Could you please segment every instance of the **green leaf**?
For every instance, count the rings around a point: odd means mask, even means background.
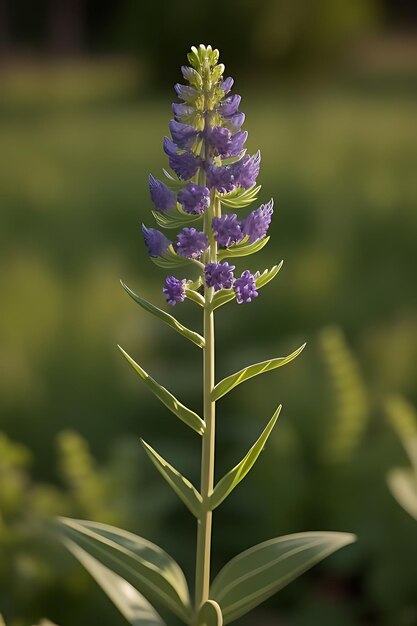
[[[140,440],[147,454],[157,469],[195,517],[199,518],[202,502],[202,498],[200,494],[188,479],[187,479],[156,452],[151,446],[142,439]]]
[[[235,257],[241,257],[250,255],[255,253],[261,250],[269,241],[270,237],[269,236],[258,240],[252,243],[248,243],[248,237],[246,237],[239,243],[218,251],[218,258],[220,261],[226,258]]]
[[[185,296],[192,301],[200,306],[204,307],[205,303],[205,299],[204,296],[195,290],[187,288],[186,287]]]
[[[179,209],[173,211],[167,212],[163,212],[152,210],[152,213],[156,221],[159,226],[168,229],[181,228],[186,225],[193,222],[200,220],[202,216],[189,214]]]
[[[253,547],[234,558],[220,571],[213,583],[210,592],[210,597],[220,605],[223,614],[224,624],[229,623],[245,614],[281,589],[314,565],[337,550],[355,541],[355,536],[348,533],[322,532],[307,532],[276,538]]]
[[[188,329],[179,322],[176,318],[152,304],[136,294],[131,290],[121,281],[122,286],[132,299],[144,309],[160,319],[183,336],[201,348],[203,348],[205,344],[204,338],[197,333]]]
[[[258,290],[270,282],[279,272],[283,265],[283,260],[277,265],[273,266],[270,270],[266,269],[262,274],[255,274],[256,280],[256,286]]]
[[[214,310],[219,307],[234,299],[235,299],[235,293],[233,289],[222,289],[214,294],[212,301],[212,309]]]
[[[253,377],[280,367],[294,360],[303,350],[306,344],[303,345],[286,357],[280,357],[261,362],[247,367],[228,377],[219,382],[214,388],[211,397],[212,401],[216,401],[227,393],[232,389],[241,383]]]
[[[76,557],[112,601],[126,620],[133,626],[165,626],[165,623],[156,611],[141,593],[134,588],[131,584],[108,568],[103,565],[96,559],[70,539],[64,539],[64,542],[69,551]]]
[[[155,257],[151,256],[150,258],[153,263],[162,268],[167,269],[184,266],[191,265],[196,265],[201,268],[204,268],[204,265],[196,259],[190,259],[180,255],[176,253],[172,244],[171,244],[167,250],[160,256]]]
[[[282,406],[280,405],[269,422],[259,438],[250,449],[244,458],[221,479],[215,487],[210,499],[210,509],[213,510],[222,503],[233,490],[243,479],[251,469],[255,463],[263,449],[268,438],[274,427],[280,413]]]
[[[150,601],[156,600],[161,602],[183,621],[190,625],[192,613],[188,588],[183,572],[176,562],[164,551],[158,546],[132,533],[107,525],[84,520],[77,520],[66,518],[59,518],[66,535],[96,560],[132,585]]]
[[[416,473],[413,469],[401,468],[395,468],[390,470],[387,477],[387,482],[392,494],[397,501],[413,518],[417,520],[417,478]]]
[[[257,195],[261,189],[261,185],[255,186],[255,185],[248,189],[244,189],[239,187],[232,191],[228,193],[224,194],[219,194],[218,196],[222,204],[230,208],[243,208],[249,205],[257,199]]]
[[[223,618],[221,610],[219,606],[216,602],[212,600],[207,600],[202,606],[199,612],[197,626],[223,626]]]
[[[180,402],[165,388],[160,385],[150,376],[119,346],[118,347],[128,362],[139,375],[154,394],[168,408],[181,420],[194,430],[201,435],[205,429],[205,422],[194,412],[186,407]]]

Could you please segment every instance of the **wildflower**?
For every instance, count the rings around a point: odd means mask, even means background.
[[[195,228],[183,228],[177,236],[178,243],[177,244],[177,253],[187,258],[195,259],[201,256],[201,255],[208,247],[208,239],[206,233],[197,231]]]
[[[246,189],[248,189],[253,186],[256,182],[259,172],[261,156],[259,151],[253,156],[246,155],[240,160],[230,166],[233,170],[233,176],[235,185]]]
[[[229,93],[232,88],[234,83],[234,79],[231,77],[229,77],[220,83],[220,87],[225,94]]]
[[[238,304],[246,303],[251,302],[253,298],[258,296],[258,293],[256,289],[256,285],[255,278],[249,271],[250,270],[245,270],[242,274],[240,278],[235,279],[233,286]]]
[[[177,146],[165,136],[164,141],[164,152],[168,155],[170,166],[181,180],[188,180],[192,178],[197,171],[199,164],[198,160],[192,152],[188,151],[181,153],[177,153]]]
[[[151,175],[149,177],[149,186],[151,198],[156,209],[157,210],[163,212],[167,211],[176,207],[176,198],[174,192],[170,189],[161,181],[156,179]]]
[[[232,288],[234,279],[233,272],[235,267],[226,262],[220,263],[208,263],[205,267],[205,278],[207,286],[213,287],[215,291],[222,289],[228,289]]]
[[[174,115],[174,116],[177,121],[181,121],[181,118],[191,115],[195,110],[194,108],[183,103],[174,103],[172,104],[172,108]]]
[[[243,124],[245,120],[245,114],[242,112],[236,112],[235,114],[228,116],[223,116],[224,120],[231,126],[234,131],[236,131],[240,130],[240,129]]]
[[[152,257],[157,257],[162,255],[168,248],[171,243],[171,241],[167,239],[163,233],[156,229],[148,228],[142,223],[142,230],[144,241],[148,251],[148,254]]]
[[[257,209],[251,212],[242,222],[242,230],[244,235],[249,237],[249,242],[251,243],[257,240],[265,237],[272,219],[273,209],[273,198],[268,203],[262,205]]]
[[[167,303],[173,306],[184,301],[185,297],[185,279],[181,280],[178,279],[173,276],[168,276],[166,279],[164,289],[163,287],[163,292],[167,301]]]
[[[199,95],[199,91],[192,87],[187,85],[182,85],[178,83],[173,86],[179,98],[183,100],[188,103],[189,102],[193,103],[197,99]]]
[[[241,229],[241,225],[237,218],[237,214],[226,214],[219,217],[217,217],[212,220],[212,227],[218,244],[223,247],[227,247],[238,242],[244,237]]]
[[[227,127],[218,126],[210,128],[209,132],[207,133],[209,142],[217,155],[224,157],[238,156],[241,152],[244,144],[247,138],[247,132],[238,132],[233,135]]]
[[[187,124],[180,123],[174,119],[170,121],[169,126],[171,134],[173,141],[179,148],[184,149],[189,148],[192,146],[197,135],[197,132],[194,127]]]
[[[241,96],[236,94],[237,95],[230,96],[222,101],[218,109],[219,113],[224,117],[232,116],[237,112],[241,101]]]
[[[185,212],[192,214],[202,214],[209,205],[210,203],[210,192],[208,188],[192,183],[190,183],[178,193],[178,200],[181,204]]]

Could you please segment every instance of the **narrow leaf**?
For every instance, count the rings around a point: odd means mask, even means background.
[[[270,270],[264,270],[264,272],[256,277],[256,283],[257,289],[261,288],[271,281],[279,272],[283,265],[283,260],[277,265],[273,266]]]
[[[417,478],[416,473],[412,469],[400,468],[395,468],[389,471],[387,478],[388,485],[394,497],[397,501],[413,518],[417,520]]]
[[[218,259],[221,260],[231,257],[241,257],[250,255],[255,253],[261,250],[269,241],[270,236],[259,239],[252,243],[248,243],[247,238],[246,238],[241,242],[224,249],[219,249],[218,254]]]
[[[178,209],[173,211],[168,212],[152,211],[152,213],[158,225],[161,227],[168,229],[182,228],[188,224],[200,220],[202,216],[198,214],[196,215],[189,214]]]
[[[212,301],[212,309],[214,310],[219,307],[234,299],[235,299],[235,293],[233,289],[222,289],[214,294]]]
[[[70,539],[64,539],[64,542],[69,551],[74,555],[95,580],[129,623],[133,626],[165,626],[163,620],[149,602],[131,584],[108,568],[103,565],[96,559]]]
[[[203,295],[200,294],[200,293],[193,289],[186,288],[185,294],[186,298],[190,299],[192,301],[200,306],[204,307],[205,303],[205,299]]]
[[[133,300],[142,307],[142,308],[151,313],[160,319],[183,336],[194,343],[201,348],[203,348],[205,344],[204,338],[197,333],[185,327],[174,317],[136,294],[121,281],[122,286]]]
[[[155,466],[168,483],[188,508],[194,516],[198,518],[200,514],[202,499],[200,494],[188,479],[187,479],[156,452],[151,446],[142,439],[140,440],[147,454]]]
[[[197,626],[223,626],[223,618],[221,610],[219,606],[214,600],[209,600],[204,603],[199,612],[198,617],[198,621]]]
[[[96,560],[132,585],[150,601],[155,600],[161,602],[181,619],[190,625],[192,612],[187,584],[182,570],[172,558],[158,546],[132,533],[107,525],[84,520],[77,520],[66,518],[59,518],[66,535]]]
[[[268,438],[274,427],[280,413],[282,406],[280,405],[275,412],[273,416],[259,438],[250,449],[244,458],[219,481],[215,487],[210,499],[210,509],[212,510],[219,506],[233,490],[243,479],[251,469],[255,463],[263,449]]]
[[[286,357],[280,357],[261,362],[247,367],[221,381],[214,387],[211,398],[215,401],[222,397],[232,389],[241,383],[255,376],[272,370],[282,366],[294,360],[302,351],[306,344],[303,344],[301,347]]]
[[[121,352],[128,362],[139,375],[145,383],[159,400],[173,412],[176,416],[199,434],[203,434],[205,427],[205,422],[194,412],[186,407],[180,402],[165,388],[160,385],[150,376],[119,346],[118,346]]]
[[[218,196],[222,204],[230,208],[244,208],[246,207],[256,200],[258,194],[261,188],[260,184],[259,186],[254,186],[246,190],[242,188],[238,188],[228,193]]]
[[[170,269],[174,268],[188,265],[192,264],[196,265],[201,268],[204,267],[202,263],[195,259],[187,258],[176,253],[172,244],[171,244],[167,250],[161,256],[155,257],[150,257],[151,261],[158,266],[165,269]]]
[[[276,538],[253,547],[234,558],[222,569],[214,581],[210,591],[210,597],[220,605],[223,614],[224,624],[229,623],[245,614],[281,589],[307,570],[337,550],[355,541],[355,536],[348,533],[322,532],[307,532]]]

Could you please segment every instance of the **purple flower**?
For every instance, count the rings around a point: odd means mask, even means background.
[[[247,132],[238,132],[233,135],[231,134],[230,130],[225,127],[219,126],[211,127],[207,134],[209,142],[213,147],[216,154],[223,157],[228,157],[237,156],[241,153],[248,134]]]
[[[235,279],[234,283],[233,288],[236,294],[236,297],[238,304],[246,303],[251,302],[252,298],[257,297],[258,293],[256,289],[255,277],[247,270],[242,273],[240,278]]]
[[[248,135],[247,131],[240,131],[232,135],[229,147],[227,156],[238,156],[242,151]]]
[[[209,205],[210,203],[210,192],[207,187],[203,187],[193,183],[190,183],[178,193],[178,200],[181,204],[185,212],[192,214],[202,214]]]
[[[229,77],[224,80],[224,81],[220,83],[220,87],[225,94],[229,93],[232,88],[234,83],[234,79],[231,77]]]
[[[194,102],[200,93],[194,88],[190,86],[177,83],[173,86],[179,98],[187,102]]]
[[[188,151],[180,154],[177,153],[177,146],[170,140],[166,137],[164,137],[164,152],[168,155],[170,166],[181,180],[188,180],[194,176],[197,171],[199,164],[198,160],[193,153]]]
[[[272,219],[273,209],[273,198],[267,204],[263,204],[257,209],[251,212],[242,222],[242,227],[243,235],[248,236],[250,243],[255,242],[257,240],[265,237]]]
[[[208,263],[205,267],[205,279],[208,287],[214,287],[215,292],[221,289],[228,289],[232,288],[234,279],[233,272],[235,267],[226,262],[220,263]]]
[[[224,116],[224,120],[232,127],[234,131],[236,131],[240,130],[240,129],[243,124],[245,120],[245,114],[242,112],[238,112],[230,116]]]
[[[201,255],[208,247],[208,239],[205,233],[197,231],[195,228],[183,228],[177,236],[178,243],[177,244],[177,253],[187,258],[195,259],[201,256]]]
[[[185,279],[181,280],[178,279],[173,276],[166,277],[165,286],[163,292],[168,303],[173,306],[184,301],[185,297]]]
[[[144,241],[148,251],[148,254],[152,257],[157,257],[162,255],[168,248],[171,243],[165,236],[163,233],[155,229],[151,228],[148,229],[143,223],[142,225],[142,230]]]
[[[194,142],[197,135],[197,131],[190,125],[181,123],[175,120],[170,120],[169,126],[173,141],[179,148],[183,149],[190,148]]]
[[[236,214],[226,214],[212,219],[212,226],[217,243],[224,248],[240,241],[243,237],[241,226]]]
[[[172,105],[172,109],[176,120],[179,121],[184,117],[188,116],[195,112],[195,109],[192,107],[182,103],[173,103]]]
[[[213,127],[209,127],[208,134],[208,140],[215,150],[216,154],[223,156],[227,154],[229,149],[231,139],[231,135],[230,131],[226,128],[221,126],[217,126]]]
[[[207,184],[209,188],[215,187],[220,193],[226,193],[233,190],[235,186],[234,177],[233,173],[232,166],[228,166],[218,167],[210,163],[206,168],[207,178]]]
[[[191,83],[193,82],[198,85],[202,85],[202,79],[200,75],[194,68],[183,65],[182,67],[181,65],[181,71],[183,76],[185,80]]]
[[[226,98],[221,102],[218,110],[221,115],[225,117],[231,116],[237,113],[241,100],[241,96],[236,94],[237,95],[230,96]]]
[[[174,192],[170,189],[161,181],[156,179],[151,175],[149,177],[149,186],[151,198],[154,204],[155,208],[159,211],[163,212],[167,211],[176,207],[176,198]]]
[[[247,189],[253,186],[256,182],[259,172],[261,156],[259,151],[253,156],[246,155],[241,159],[230,166],[233,170],[233,176],[235,185]]]

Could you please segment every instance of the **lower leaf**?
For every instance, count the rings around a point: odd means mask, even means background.
[[[67,539],[63,542],[69,550],[78,560],[90,574],[111,600],[121,613],[132,626],[166,626],[165,623],[149,602],[127,581],[102,564],[74,542],[72,540]]]
[[[337,550],[355,541],[355,536],[348,533],[326,532],[306,532],[281,537],[270,540],[253,547],[234,558],[223,568],[213,582],[210,592],[210,597],[218,603],[223,615],[224,625],[245,614],[281,589],[307,570]]]

